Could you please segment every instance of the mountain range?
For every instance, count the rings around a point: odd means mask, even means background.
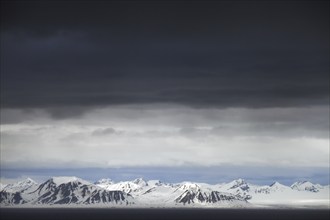
[[[29,178],[19,182],[5,185],[1,183],[0,194],[0,206],[30,207],[54,207],[66,205],[74,207],[79,206],[116,207],[212,207],[232,207],[236,208],[255,207],[267,207],[271,206],[280,207],[296,206],[309,207],[321,207],[330,208],[329,201],[329,185],[324,186],[306,181],[295,182],[289,187],[278,182],[268,185],[263,186],[251,184],[242,179],[234,180],[228,183],[211,184],[190,182],[172,183],[167,183],[157,180],[151,180],[147,181],[142,178],[135,179],[131,181],[124,181],[116,182],[109,179],[102,179],[93,183],[76,177],[53,177],[41,183],[38,183]]]

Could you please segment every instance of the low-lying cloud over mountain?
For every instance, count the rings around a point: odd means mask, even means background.
[[[136,106],[129,107],[123,106],[92,111],[79,118],[71,119],[55,120],[46,116],[35,117],[33,112],[21,112],[29,119],[16,124],[5,124],[1,126],[2,144],[2,154],[6,155],[1,161],[2,166],[7,168],[23,166],[34,167],[44,166],[50,168],[58,164],[76,167],[114,167],[137,166],[209,166],[232,165],[293,166],[301,167],[306,166],[323,167],[328,165],[328,134],[326,128],[328,122],[320,119],[329,113],[327,107],[252,110],[248,109],[194,109],[183,107],[168,106],[155,108],[151,106],[140,108]],[[16,114],[8,110],[2,114]]]

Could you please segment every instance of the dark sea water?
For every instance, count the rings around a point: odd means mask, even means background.
[[[222,219],[226,220],[237,219],[243,220],[248,219],[261,219],[265,220],[270,219],[276,219],[280,220],[285,219],[298,220],[311,219],[316,220],[329,219],[330,210],[292,209],[96,209],[92,208],[88,209],[78,208],[79,209],[64,208],[66,209],[58,208],[51,208],[53,209],[43,208],[40,209],[36,208],[32,209],[0,208],[0,214],[1,220],[5,220],[9,219],[14,220],[30,220],[28,219],[37,220],[60,220],[70,220],[74,219],[83,220],[114,219],[123,220],[130,219],[134,220],[151,219],[155,220],[170,219],[188,219],[192,220],[199,219]]]

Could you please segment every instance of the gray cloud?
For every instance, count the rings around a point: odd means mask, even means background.
[[[175,131],[182,135],[209,134],[228,136],[242,135],[253,136],[276,136],[299,137],[305,136],[310,137],[328,137],[329,125],[329,108],[326,106],[321,106],[293,108],[263,108],[255,109],[233,108],[222,109],[214,108],[191,108],[178,105],[126,105],[107,107],[89,111],[79,117],[55,119],[44,110],[20,111],[15,109],[2,111],[1,115],[5,120],[1,121],[3,125],[10,125],[21,124],[47,126],[54,124],[57,119],[59,124],[66,124],[84,127],[85,131],[95,135],[112,134],[119,134],[131,130],[141,127],[151,134],[157,132],[163,133]],[[158,126],[165,129],[157,130],[153,128]]]
[[[116,133],[116,130],[112,128],[106,128],[102,129],[96,129],[96,130],[92,132],[92,135],[96,136],[109,135]]]
[[[5,57],[1,73],[1,107],[6,108],[45,108],[56,118],[76,117],[91,109],[110,105],[129,104],[164,103],[180,104],[198,108],[212,107],[221,108],[236,107],[251,108],[329,105],[329,22],[325,2],[269,3],[259,3],[249,4],[241,2],[227,3],[208,2],[201,4],[197,2],[189,3],[112,3],[98,2],[92,5],[86,3],[42,2],[22,3],[18,2],[4,4],[4,27],[1,31],[1,52]]]
[[[238,166],[242,165],[247,166],[253,165],[264,166],[327,166],[329,162],[329,122],[328,117],[329,111],[328,107],[245,109],[238,108],[226,109],[198,109],[179,106],[134,106],[133,105],[92,110],[80,117],[57,120],[49,116],[44,118],[33,116],[33,112],[24,112],[32,115],[30,120],[14,124],[1,124],[1,141],[2,167],[13,168],[22,165],[34,167],[42,166],[51,167],[60,164],[69,167],[83,167],[87,166],[98,167],[153,166],[219,166],[225,164]],[[9,114],[13,115],[18,112],[14,110]],[[78,151],[80,156],[76,157]]]

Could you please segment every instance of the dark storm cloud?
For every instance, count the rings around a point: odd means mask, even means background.
[[[43,2],[20,2],[6,1],[2,3],[1,56],[1,106],[7,108],[48,108],[54,116],[59,118],[79,114],[86,108],[116,104],[160,103],[159,102],[182,104],[197,107],[276,107],[325,105],[329,103],[329,2],[189,2],[108,2],[103,1],[93,2]]]

